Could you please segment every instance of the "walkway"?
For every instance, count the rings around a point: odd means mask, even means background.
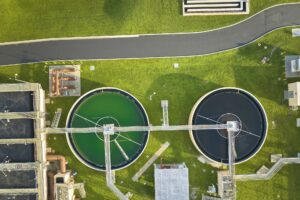
[[[140,177],[141,176],[142,176],[147,169],[154,163],[165,150],[169,147],[170,143],[168,141],[161,145],[161,146],[150,159],[146,162],[132,178],[133,181],[137,182]]]
[[[181,125],[159,126],[131,126],[117,127],[113,127],[112,130],[114,132],[138,132],[153,131],[151,132],[158,131],[181,131],[190,130],[188,131],[195,130],[212,130],[225,129],[230,128],[231,125],[227,123],[228,124],[219,124],[197,125]],[[65,134],[66,132],[71,133],[86,133],[84,134],[99,132],[104,132],[104,127],[83,127],[81,128],[49,128],[39,130],[48,134]]]
[[[284,165],[289,164],[300,164],[300,158],[298,157],[294,157],[296,158],[281,158],[271,167],[267,173],[261,174],[253,174],[235,175],[236,182],[237,181],[241,181],[258,180],[270,180]]]
[[[251,42],[271,31],[283,27],[300,25],[300,3],[296,4],[289,4],[276,6],[265,10],[242,22],[231,26],[216,30],[206,32],[178,34],[142,35],[123,37],[104,38],[66,39],[15,44],[0,45],[0,65],[6,65],[22,63],[28,63],[45,61],[64,60],[106,59],[133,58],[166,57],[204,55],[239,47]]]

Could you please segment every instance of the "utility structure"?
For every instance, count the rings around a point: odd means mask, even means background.
[[[218,174],[220,181],[219,190],[221,190],[222,196],[221,194],[222,199],[231,200],[235,200],[236,198],[236,192],[235,171],[235,159],[237,155],[235,148],[235,133],[239,131],[239,124],[236,122],[227,122],[232,125],[227,129],[228,135],[228,172],[224,174],[220,173]]]
[[[116,133],[135,131],[135,132],[154,131],[164,131],[195,130],[227,130],[228,134],[228,142],[229,164],[229,169],[233,181],[234,173],[234,157],[235,159],[234,134],[235,132],[239,131],[239,122],[235,121],[228,121],[227,123],[221,124],[197,125],[174,125],[164,126],[138,126],[118,127],[113,124],[107,124],[100,127],[74,128],[46,128],[45,132],[48,134],[64,134],[68,132],[76,134],[77,133],[103,133],[104,139],[105,149],[105,153],[106,179],[107,185],[116,195],[119,199],[123,200],[127,200],[129,198],[124,194],[115,186],[114,181],[113,172],[111,168],[111,160],[110,141],[110,137]],[[232,186],[233,190],[235,187],[235,183]],[[232,191],[235,197],[235,190]]]
[[[105,163],[106,181],[107,185],[110,189],[121,200],[127,200],[129,197],[122,193],[114,184],[115,180],[114,173],[112,169],[111,158],[111,137],[115,134],[120,134],[128,132],[163,131],[181,131],[214,130],[223,130],[227,131],[228,145],[228,154],[229,176],[225,177],[231,183],[226,185],[227,195],[228,199],[235,199],[235,183],[234,179],[235,173],[235,169],[234,167],[236,155],[235,146],[235,134],[240,131],[241,125],[239,121],[232,120],[224,121],[224,123],[208,124],[192,125],[194,124],[186,125],[169,125],[168,110],[168,101],[164,100],[165,101],[161,101],[161,106],[163,110],[163,124],[160,126],[155,126],[151,125],[145,126],[120,126],[117,124],[107,124],[99,125],[95,124],[95,127],[75,128],[45,128],[47,129],[42,131],[48,134],[61,134],[70,133],[74,134],[81,133],[87,134],[91,133],[92,134],[97,133],[95,134],[103,133],[104,144],[105,152]],[[117,145],[120,150],[122,150],[122,146]],[[79,116],[80,118],[84,118],[83,116]],[[126,152],[120,151],[123,152],[126,156]],[[90,119],[85,119],[88,121]]]
[[[25,83],[9,84],[0,84],[0,102],[1,106],[0,113],[1,128],[0,141],[0,147],[1,151],[0,166],[1,179],[0,194],[5,199],[14,199],[16,195],[22,199],[27,199],[34,195],[34,199],[43,200],[47,198],[46,157],[46,138],[44,134],[39,131],[45,128],[45,103],[44,105],[45,94],[40,84],[24,82]]]
[[[163,126],[169,126],[169,122],[168,111],[168,100],[163,100],[161,101],[161,105],[163,112]]]
[[[261,136],[252,133],[248,130],[243,130],[246,126],[242,129],[242,124],[245,125],[245,121],[241,121],[239,117],[233,113],[229,113],[217,107],[217,112],[225,113],[215,120],[204,116],[195,109],[194,108],[191,114],[192,116],[201,117],[201,121],[189,121],[188,125],[169,125],[168,108],[168,101],[162,101],[161,105],[163,112],[163,125],[157,126],[149,125],[147,116],[143,118],[147,123],[135,123],[138,125],[128,126],[121,126],[117,119],[109,116],[104,117],[95,112],[95,116],[99,118],[96,122],[89,116],[84,115],[84,113],[77,112],[73,113],[77,120],[81,120],[81,122],[92,124],[93,125],[81,126],[69,126],[68,122],[66,128],[58,128],[57,126],[49,127],[42,126],[35,129],[36,135],[43,137],[47,134],[60,134],[75,135],[78,133],[89,135],[94,134],[104,143],[104,149],[105,162],[103,168],[106,173],[106,179],[107,185],[121,200],[130,198],[124,194],[115,186],[114,175],[114,171],[116,169],[112,163],[113,157],[111,142],[114,142],[116,148],[118,148],[125,159],[129,160],[128,156],[121,145],[114,139],[119,136],[124,139],[124,138],[133,143],[140,145],[140,144],[124,136],[127,132],[136,132],[139,136],[147,131],[147,135],[151,131],[181,131],[216,130],[227,146],[228,152],[225,151],[226,157],[228,157],[228,165],[229,169],[226,175],[222,176],[222,184],[219,185],[226,195],[224,199],[235,199],[236,188],[235,181],[236,177],[234,164],[239,162],[237,155],[239,149],[235,147],[235,143],[238,142],[237,136],[242,132],[256,138]],[[33,110],[18,112],[6,112],[7,108],[3,113],[2,111],[0,118],[8,120],[28,118],[45,118],[45,110]],[[96,94],[102,94],[106,91],[114,91],[114,96],[117,94],[123,94],[125,99],[133,99],[135,98],[122,91],[110,88],[100,90],[92,91]],[[0,141],[0,143],[7,142],[14,143],[18,142],[31,143],[35,143],[37,138],[19,138],[14,139],[5,139]],[[226,89],[226,92],[221,91],[221,94],[233,94],[236,96],[240,97],[243,91],[235,89]],[[34,164],[26,166],[22,166],[22,168],[26,169],[35,165]],[[3,168],[11,167],[14,168],[15,166],[4,165]],[[135,104],[142,110],[143,110],[142,106],[139,104]],[[198,135],[212,135],[210,134],[203,134],[200,131]],[[223,105],[226,99],[222,99],[221,98]],[[250,96],[245,91],[244,94]],[[211,114],[214,112],[209,112],[207,114]],[[229,104],[233,104],[230,100]],[[196,107],[198,107],[198,103],[196,103]],[[212,106],[210,107],[214,108],[217,106]],[[233,106],[235,109],[236,105]]]

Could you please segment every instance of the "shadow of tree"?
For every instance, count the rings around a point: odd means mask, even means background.
[[[126,19],[126,17],[130,15],[134,9],[136,4],[135,5],[135,1],[129,0],[105,0],[104,5],[104,12],[113,20],[119,24],[122,23],[124,23]]]

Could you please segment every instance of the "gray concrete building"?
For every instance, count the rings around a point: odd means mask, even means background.
[[[189,184],[188,169],[184,163],[182,164],[163,164],[155,165],[155,200],[189,200]]]
[[[285,68],[286,76],[287,78],[291,78],[300,77],[300,56],[298,55],[290,55],[285,57]]]

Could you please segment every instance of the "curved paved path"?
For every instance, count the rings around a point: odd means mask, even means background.
[[[84,39],[61,40],[51,41],[45,41],[16,44],[0,45],[0,65],[4,65],[56,60],[70,60],[93,59],[141,58],[154,57],[188,56],[195,55],[202,55],[235,48],[244,45],[277,28],[296,25],[300,25],[300,3],[298,4],[289,4],[272,7],[240,23],[221,29],[206,32],[177,34],[149,35],[144,35],[128,37],[112,38]]]

